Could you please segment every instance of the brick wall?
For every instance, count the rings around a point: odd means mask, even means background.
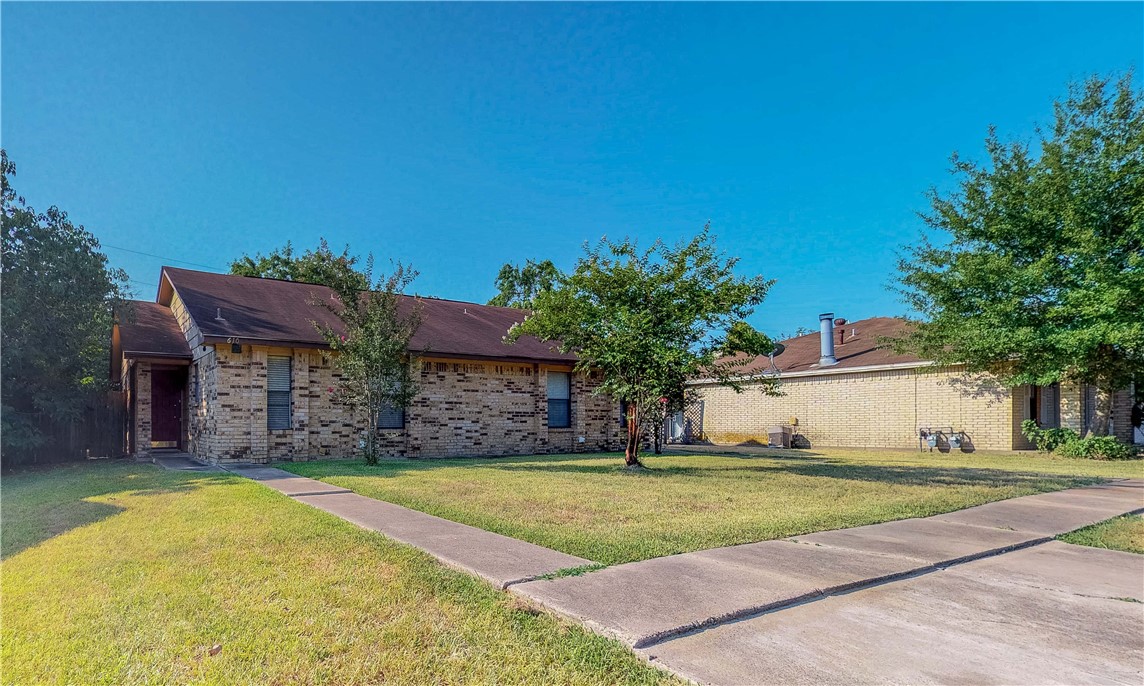
[[[919,427],[927,426],[964,432],[967,447],[979,449],[1011,449],[1025,447],[1019,429],[1024,410],[1022,403],[1014,401],[1014,390],[1003,388],[987,376],[968,376],[956,369],[918,368],[786,378],[782,383],[783,397],[765,397],[757,384],[747,384],[742,394],[714,384],[695,387],[703,406],[703,431],[706,438],[714,443],[742,443],[752,441],[766,443],[768,428],[798,418],[797,433],[811,446],[917,448]]]
[[[1132,397],[1128,389],[1116,392],[1113,396],[1112,409],[1112,420],[1113,424],[1111,433],[1123,442],[1131,444],[1133,440],[1133,427],[1131,423],[1131,409],[1133,405]]]
[[[148,455],[151,449],[151,363],[146,361],[136,361],[131,367],[131,373],[135,374],[133,391],[135,396],[127,400],[134,403],[133,432],[133,445],[135,457]]]
[[[1060,386],[1060,424],[1062,428],[1068,428],[1083,434],[1085,427],[1085,389],[1082,384],[1063,382]]]
[[[379,430],[380,445],[386,455],[416,457],[478,456],[612,450],[621,447],[618,405],[606,397],[591,395],[598,381],[583,375],[572,375],[572,428],[550,430],[547,425],[547,372],[569,369],[524,363],[499,363],[465,360],[427,359],[422,362],[419,392],[408,409],[403,430]],[[335,401],[332,392],[339,380],[331,352],[313,349],[289,349],[242,345],[242,353],[231,353],[229,345],[217,345],[192,364],[192,374],[198,374],[201,398],[193,404],[188,445],[197,456],[216,461],[302,460],[355,454],[363,437],[364,416]],[[269,432],[266,427],[266,358],[270,355],[292,356],[292,428]]]
[[[1061,386],[1061,397],[1060,410],[1061,426],[1072,429],[1084,436],[1090,429],[1095,411],[1096,393],[1095,388],[1084,384],[1064,382]],[[1131,424],[1132,397],[1128,388],[1113,393],[1111,411],[1111,434],[1128,444],[1133,442],[1133,428]]]

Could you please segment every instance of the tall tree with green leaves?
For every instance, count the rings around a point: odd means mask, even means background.
[[[20,461],[48,439],[44,431],[65,431],[67,422],[78,420],[93,393],[108,388],[109,354],[113,312],[122,311],[128,283],[126,272],[110,268],[97,239],[82,226],[72,224],[66,213],[54,206],[37,213],[10,185],[16,167],[0,149],[2,220],[2,302],[0,316],[2,414],[2,451],[5,462]]]
[[[528,260],[523,266],[518,267],[509,263],[504,264],[498,273],[495,283],[499,293],[486,304],[495,306],[531,309],[533,303],[538,294],[553,288],[560,275],[559,271],[551,260],[536,261]]]
[[[1096,77],[1070,87],[1068,97],[1056,103],[1053,126],[1038,130],[1035,143],[1003,142],[992,128],[986,140],[988,163],[978,164],[955,155],[952,160],[957,186],[950,194],[930,190],[931,210],[922,217],[935,234],[906,249],[899,263],[901,289],[907,303],[920,315],[915,332],[898,343],[898,347],[947,364],[964,363],[970,371],[991,372],[1008,385],[1045,384],[1068,380],[1092,384],[1098,389],[1094,433],[1107,435],[1112,393],[1126,386],[1144,366],[1144,110],[1130,73],[1116,80]]]
[[[626,404],[628,433],[625,449],[625,464],[640,468],[639,451],[649,418],[662,416],[657,405],[682,401],[687,380],[700,376],[711,378],[740,391],[734,372],[755,356],[771,352],[772,342],[743,321],[763,299],[772,283],[760,277],[746,278],[733,274],[739,258],[729,258],[717,250],[709,225],[693,238],[670,247],[659,241],[647,249],[641,249],[631,240],[615,242],[604,239],[579,259],[573,271],[558,278],[551,289],[538,292],[533,303],[533,313],[509,331],[506,341],[511,343],[524,334],[555,342],[561,351],[577,354],[576,371],[599,374],[601,380],[594,392],[608,395]]]
[[[325,238],[321,238],[318,247],[298,255],[289,241],[282,247],[276,249],[265,255],[259,253],[252,257],[245,255],[230,264],[231,273],[237,275],[277,279],[325,285],[335,288],[353,288],[364,291],[370,287],[370,280],[359,268],[359,257],[351,254],[347,245],[341,253],[335,253],[329,246]]]
[[[397,262],[392,273],[373,279],[373,257],[369,256],[362,274],[373,290],[359,289],[341,280],[333,287],[337,300],[316,299],[312,302],[335,314],[342,324],[340,329],[314,322],[315,326],[335,354],[333,364],[340,373],[335,399],[357,410],[366,420],[362,451],[367,463],[376,464],[380,454],[378,446],[378,420],[383,409],[405,409],[417,394],[418,356],[411,350],[411,341],[421,322],[421,305],[413,300],[403,303],[403,293],[417,275],[416,271]]]

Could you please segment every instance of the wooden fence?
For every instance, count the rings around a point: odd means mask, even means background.
[[[106,457],[119,457],[125,454],[126,419],[125,414],[125,394],[119,390],[92,396],[78,420],[61,423],[46,417],[35,423],[46,440],[36,448],[4,451],[4,468],[22,465],[55,463]]]

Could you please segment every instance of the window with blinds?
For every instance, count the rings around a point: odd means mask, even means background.
[[[268,356],[267,361],[267,425],[270,430],[291,429],[291,388],[292,384],[291,367],[291,356]]]
[[[378,412],[377,428],[382,429],[402,429],[405,425],[405,412],[404,408],[397,408],[386,406]]]
[[[571,427],[570,406],[570,374],[565,372],[549,372],[547,375],[548,428],[567,428]]]

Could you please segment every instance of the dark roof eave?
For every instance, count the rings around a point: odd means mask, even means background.
[[[476,355],[472,354],[447,352],[443,351],[431,350],[427,351],[415,351],[421,358],[436,358],[459,359],[481,360],[493,362],[520,363],[537,363],[567,365],[576,365],[577,359],[567,357],[557,357],[503,356]]]
[[[520,363],[541,363],[574,365],[577,360],[573,357],[555,353],[550,357],[508,355],[502,356],[476,355],[469,353],[454,352],[435,350],[412,351],[418,357],[481,360]],[[212,335],[203,335],[203,344],[225,344],[234,339],[241,344],[252,344],[271,346],[309,348],[323,350],[331,349],[328,344],[311,341]]]
[[[122,353],[125,358],[139,358],[146,357],[180,359],[192,359],[192,355],[189,352],[185,353],[175,353],[137,350],[125,351]]]
[[[290,340],[274,338],[264,338],[234,335],[209,334],[204,333],[202,337],[205,344],[238,342],[239,343],[252,343],[260,345],[288,347],[300,347],[320,349],[331,349],[327,343],[308,340]]]

